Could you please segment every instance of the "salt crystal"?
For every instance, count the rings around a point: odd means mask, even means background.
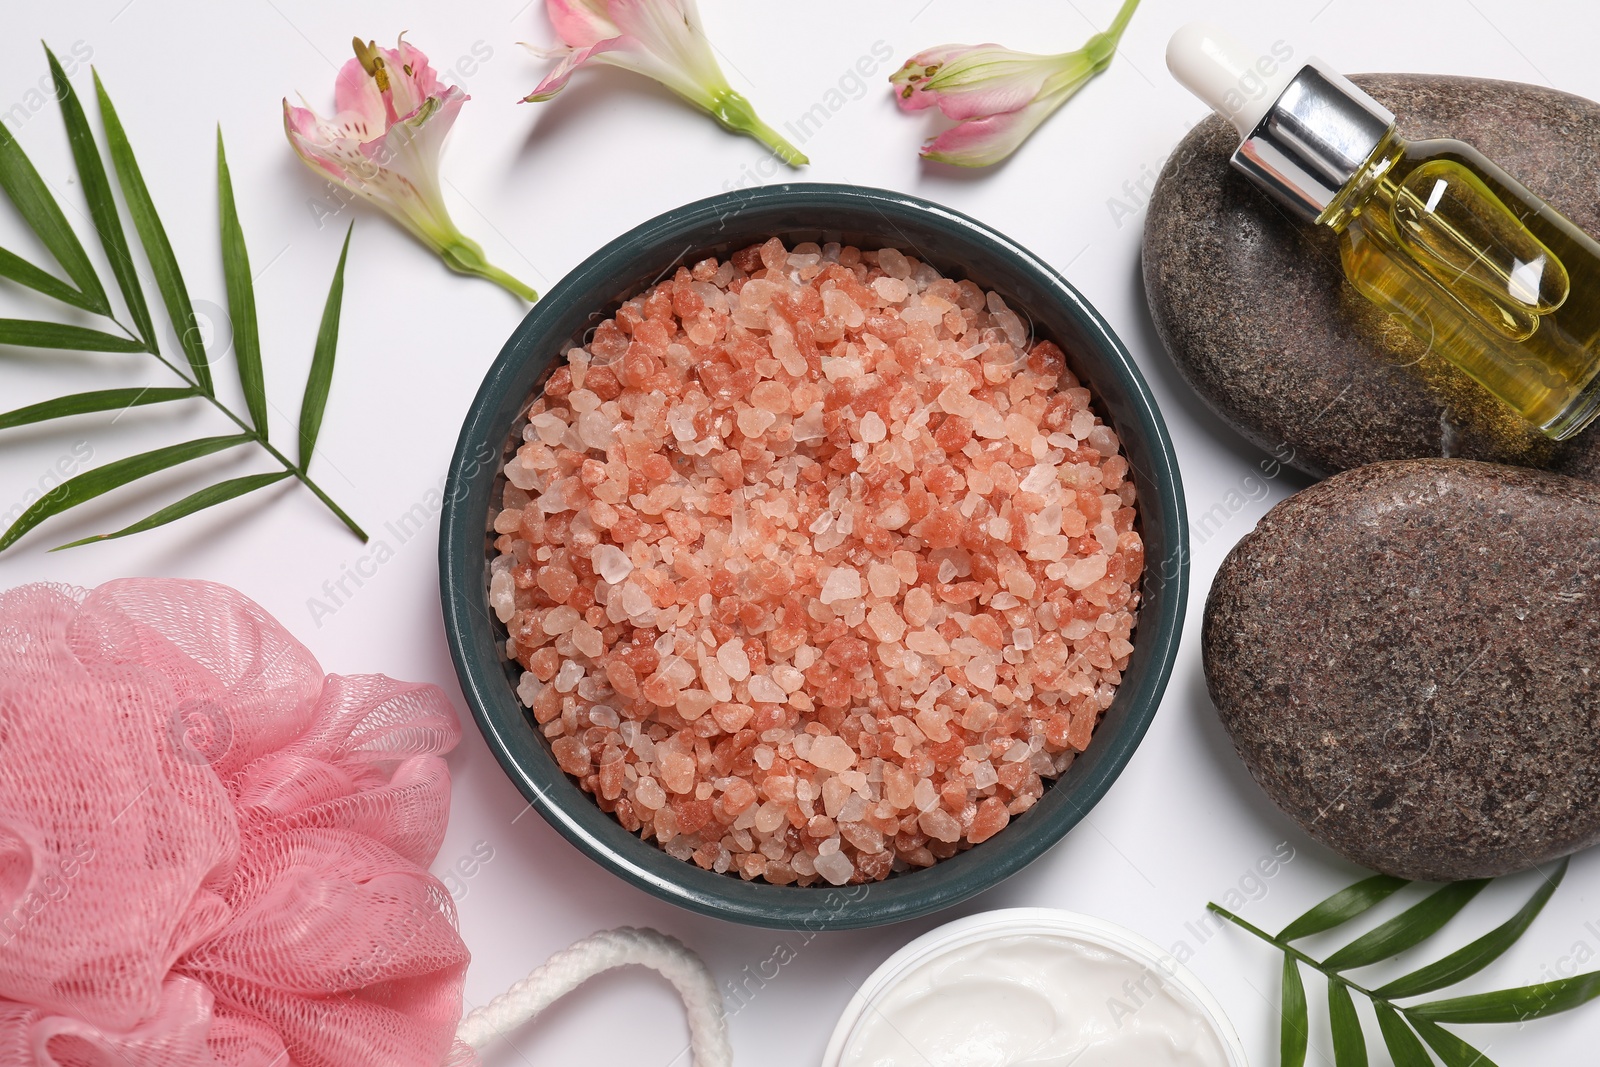
[[[859,426],[861,440],[867,443],[875,443],[883,441],[886,436],[886,426],[881,417],[874,411],[869,411],[861,420]]]
[[[997,672],[996,663],[990,659],[975,659],[968,662],[964,668],[965,674],[969,682],[976,687],[987,692],[995,687]]]
[[[489,596],[491,605],[501,623],[509,623],[515,613],[515,591],[512,576],[509,570],[502,570],[491,575]]]
[[[701,658],[699,665],[699,672],[705,688],[719,701],[732,701],[732,691],[728,675],[716,658]]]
[[[694,757],[674,752],[661,753],[658,760],[662,781],[669,792],[680,794],[689,793],[695,786],[696,766]]]
[[[825,434],[823,405],[819,402],[812,405],[795,421],[791,430],[791,437],[798,445],[823,438]]]
[[[776,381],[762,381],[754,387],[751,394],[751,402],[759,409],[775,414],[780,414],[789,410],[790,390]]]
[[[562,666],[552,683],[557,692],[568,693],[572,691],[584,677],[586,672],[582,664],[572,660],[567,660]]]
[[[741,434],[748,438],[757,439],[772,425],[776,418],[772,412],[752,407],[744,407],[739,409],[736,422]]]
[[[880,642],[898,642],[904,634],[906,626],[904,621],[891,605],[885,603],[877,603],[867,615],[866,622]]]
[[[1037,495],[1042,494],[1048,488],[1056,484],[1058,477],[1058,469],[1052,465],[1040,463],[1032,467],[1027,475],[1020,484],[1021,491]]]
[[[679,692],[676,704],[676,710],[686,721],[693,721],[706,713],[717,701],[713,695],[703,690],[693,689],[686,689]]]
[[[888,504],[878,515],[878,524],[887,530],[894,531],[903,528],[910,519],[909,511],[903,500],[895,499]]]
[[[922,629],[909,633],[905,639],[907,647],[923,655],[935,656],[944,655],[950,651],[949,644],[936,630]]]
[[[645,776],[639,779],[634,795],[635,801],[642,807],[651,811],[660,810],[666,803],[666,795],[660,784],[652,776]]]
[[[750,663],[740,638],[731,638],[717,650],[717,662],[730,680],[742,681],[750,677]]]
[[[873,596],[886,598],[895,596],[899,592],[900,584],[899,574],[892,565],[875,562],[868,566],[867,577],[868,588]]]
[[[896,249],[886,248],[878,251],[879,264],[887,275],[898,280],[910,279],[912,271],[908,258]]]
[[[1032,630],[1027,628],[1019,628],[1013,631],[1012,642],[1013,646],[1021,651],[1031,650],[1034,646],[1034,635]]]
[[[671,409],[667,417],[667,424],[675,439],[680,442],[687,442],[697,440],[698,432],[694,419],[694,410],[687,405],[680,404]]]
[[[906,300],[910,292],[909,288],[904,281],[893,277],[880,277],[873,282],[873,289],[886,304],[897,304]]]
[[[568,428],[567,423],[557,414],[546,411],[532,418],[529,423],[535,430],[540,441],[548,445],[558,444],[566,435]]]
[[[931,594],[925,586],[915,586],[906,593],[903,603],[905,619],[912,626],[920,627],[926,624],[932,615],[933,603]]]
[[[832,604],[840,601],[860,598],[862,591],[860,574],[853,567],[835,567],[828,574],[821,588],[819,599],[823,604]]]
[[[604,653],[604,643],[603,636],[599,630],[583,621],[578,621],[573,626],[570,632],[574,646],[582,654],[591,658],[596,658]]]
[[[965,417],[973,413],[979,403],[967,391],[963,385],[951,384],[938,393],[937,401],[941,409],[951,414]]]
[[[823,735],[815,738],[805,758],[813,764],[825,770],[832,771],[836,773],[846,771],[855,765],[857,757],[855,751],[841,738],[834,735]]]
[[[974,434],[978,437],[987,440],[997,440],[1006,436],[1006,430],[1003,418],[993,406],[983,402],[974,402],[968,416],[972,421]]]
[[[794,667],[787,664],[778,664],[773,667],[771,673],[772,678],[786,695],[797,692],[805,686],[805,679],[803,673]]]
[[[547,635],[558,635],[566,633],[580,620],[581,616],[574,608],[566,605],[559,605],[550,610],[545,616],[541,627]]]
[[[848,295],[836,289],[830,289],[823,293],[824,314],[841,320],[845,326],[852,329],[859,328],[865,321],[864,311]]]
[[[525,707],[532,707],[545,686],[532,672],[524,671],[521,676],[516,693],[519,700]]]
[[[589,411],[580,415],[577,424],[577,430],[584,444],[589,448],[603,451],[611,447],[614,441],[614,421],[599,411]]]
[[[939,807],[924,811],[918,820],[918,827],[930,837],[940,841],[951,842],[959,840],[961,835],[961,827],[959,821]]]
[[[996,770],[987,758],[974,764],[971,775],[975,789],[981,790],[997,784],[999,780]]]
[[[946,715],[933,707],[919,712],[915,719],[917,727],[926,735],[928,739],[936,743],[942,743],[949,740],[952,735],[946,722]]]
[[[1063,579],[1068,586],[1075,590],[1082,590],[1103,578],[1107,572],[1109,560],[1107,555],[1102,552],[1074,562],[1067,567]]]
[[[750,677],[748,684],[749,694],[752,701],[771,703],[784,703],[787,699],[788,693],[769,676],[764,674],[758,674]]]
[[[819,854],[814,861],[815,872],[831,884],[837,886],[846,884],[855,873],[855,867],[843,853],[835,852],[825,855]]]

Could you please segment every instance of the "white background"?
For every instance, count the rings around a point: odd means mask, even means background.
[[[846,103],[802,146],[814,162],[794,177],[884,186],[947,202],[1017,238],[1068,274],[1119,331],[1152,384],[1177,445],[1193,517],[1236,492],[1248,498],[1218,534],[1196,540],[1188,627],[1167,697],[1141,749],[1104,801],[1059,847],[1002,886],[941,916],[889,928],[812,939],[703,919],[648,897],[592,864],[531,813],[471,727],[452,760],[455,811],[435,869],[442,874],[486,843],[494,858],[456,886],[464,938],[474,954],[466,995],[480,1004],[571,940],[612,925],[654,925],[698,947],[724,983],[771,957],[781,938],[799,954],[730,1021],[738,1060],[784,1067],[816,1064],[837,1014],[869,970],[906,941],[947,918],[1002,906],[1047,905],[1081,910],[1197,951],[1192,965],[1229,1010],[1258,1066],[1275,1062],[1276,956],[1233,929],[1201,943],[1188,928],[1283,840],[1298,852],[1243,914],[1270,928],[1359,875],[1284,819],[1247,777],[1206,698],[1197,647],[1201,604],[1220,559],[1273,502],[1306,484],[1291,474],[1260,487],[1259,454],[1207,412],[1176,375],[1149,323],[1138,268],[1142,212],[1116,221],[1108,203],[1153,172],[1203,109],[1165,74],[1164,42],[1185,19],[1204,16],[1270,41],[1282,35],[1350,71],[1401,70],[1478,75],[1534,82],[1600,98],[1599,17],[1589,0],[1200,0],[1144,0],[1113,64],[1002,167],[969,173],[918,163],[926,117],[896,114],[884,79],[902,59],[932,44],[993,40],[1042,52],[1073,49],[1114,14],[1116,0],[818,0],[789,4],[705,0],[705,19],[731,80],[775,127],[796,120],[844,79]],[[115,100],[194,293],[224,304],[216,236],[215,123],[223,129],[255,271],[275,437],[290,441],[318,317],[347,219],[355,218],[338,366],[314,475],[374,533],[439,487],[467,403],[525,306],[489,284],[456,276],[376,213],[339,207],[284,143],[278,101],[297,92],[325,110],[352,33],[390,43],[401,30],[442,69],[487,48],[489,59],[457,76],[471,93],[446,154],[447,196],[456,220],[503,267],[544,291],[603,242],[652,215],[752,178],[765,154],[639,78],[603,69],[582,72],[555,103],[517,104],[545,68],[515,42],[551,43],[541,3],[106,0],[43,4],[6,0],[0,47],[0,111],[23,106],[20,141],[68,204],[81,205],[55,106],[32,94],[47,69],[37,42],[88,49]],[[277,615],[335,672],[379,671],[456,689],[439,617],[433,528],[403,545],[355,597],[317,625],[307,602],[367,552],[295,483],[148,535],[53,555],[45,550],[70,538],[117,528],[196,486],[185,475],[51,523],[0,557],[0,588],[42,579],[88,586],[122,575],[184,575],[232,583]],[[670,988],[646,973],[618,973],[592,983],[489,1055],[498,1064],[684,1064],[685,1029]],[[99,463],[189,436],[228,432],[211,413],[156,409],[0,435],[0,512],[21,499],[64,456],[86,443]],[[1533,931],[1471,989],[1523,984],[1600,948],[1600,857],[1584,855]],[[0,408],[106,385],[170,384],[150,358],[0,351]],[[1502,1065],[1592,1062],[1600,1007],[1528,1025],[1467,1030]],[[1452,948],[1499,921],[1533,885],[1527,875],[1482,896],[1439,939]],[[879,40],[893,51],[859,92],[848,74]],[[2,287],[0,315],[38,315],[43,305]],[[35,255],[8,209],[0,209],[0,243]],[[92,101],[87,70],[75,82]]]

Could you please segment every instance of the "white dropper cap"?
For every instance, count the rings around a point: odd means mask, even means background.
[[[1197,22],[1185,26],[1176,32],[1169,43],[1166,56],[1168,68],[1178,81],[1234,125],[1242,138],[1247,138],[1300,70],[1300,64],[1286,65],[1271,54],[1249,48],[1227,33],[1209,24]]]

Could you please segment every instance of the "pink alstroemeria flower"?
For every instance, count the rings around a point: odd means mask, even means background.
[[[945,45],[920,52],[890,77],[900,107],[908,112],[934,106],[958,124],[926,143],[920,154],[931,160],[961,166],[987,166],[1006,158],[1047,118],[1086,83],[1110,64],[1121,36],[1140,0],[1127,0],[1107,31],[1095,34],[1080,50],[1056,55],[1040,55],[1015,51],[998,45]]]
[[[467,94],[459,87],[442,85],[424,54],[401,38],[395,49],[379,48],[372,42],[353,41],[356,58],[347,61],[338,76],[335,88],[336,115],[324,119],[309,108],[283,103],[285,131],[294,150],[312,170],[380,208],[444,259],[453,270],[489,279],[530,302],[537,300],[537,292],[485,260],[482,247],[462,234],[448,214],[440,185],[439,166],[444,141]]]
[[[651,77],[715,118],[726,129],[756,138],[792,167],[810,162],[805,155],[759,118],[746,98],[732,89],[717,62],[703,30],[695,0],[545,0],[549,18],[563,45],[552,50],[529,49],[542,56],[560,56],[560,62],[525,99],[528,103],[549,100],[561,90],[577,68],[591,61],[615,66]]]

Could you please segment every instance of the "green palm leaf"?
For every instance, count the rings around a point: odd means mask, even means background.
[[[1488,884],[1488,880],[1473,880],[1447,884],[1401,914],[1366,933],[1324,959],[1324,965],[1335,971],[1355,969],[1386,959],[1412,947],[1436,932],[1455,915]]]
[[[11,130],[0,123],[0,186],[29,226],[76,284],[79,299],[68,301],[86,310],[107,315],[111,309],[105,292],[83,248],[53,196],[23,151]]]
[[[192,387],[160,388],[139,387],[101,390],[70,395],[30,405],[0,414],[0,430],[73,415],[131,408],[195,397],[199,394]]]
[[[96,71],[94,77],[98,102],[113,164],[134,225],[156,280],[173,327],[197,383],[206,394],[213,394],[212,376],[191,301],[170,243],[162,225],[116,111]]]
[[[149,530],[282,481],[292,475],[292,471],[284,470],[265,474],[245,476],[224,481],[203,489],[157,511],[146,518],[112,533],[87,537],[57,547],[54,551],[127,536]]]
[[[148,451],[89,470],[57,486],[27,508],[0,538],[0,550],[7,548],[27,532],[46,519],[155,472],[251,441],[249,434],[205,438]]]
[[[0,248],[0,278],[111,320],[125,336],[83,326],[41,320],[0,318],[0,345],[91,352],[145,352],[157,358],[183,381],[182,386],[90,390],[0,412],[0,430],[84,414],[114,411],[200,397],[244,431],[155,449],[91,469],[57,486],[27,507],[0,535],[0,552],[11,546],[37,525],[80,504],[155,473],[242,444],[257,443],[282,470],[228,479],[194,492],[115,532],[74,541],[69,547],[146,531],[294,477],[365,542],[366,534],[306,473],[325,414],[334,364],[350,235],[347,231],[319,328],[299,423],[302,458],[294,464],[268,440],[269,414],[253,281],[221,134],[216,139],[221,247],[238,370],[247,410],[244,418],[218,398],[191,297],[119,117],[97,72],[94,81],[114,183],[81,101],[55,55],[46,47],[47,63],[89,214],[134,324],[132,330],[115,319],[105,289],[59,205],[9,129],[0,128],[0,187],[72,282],[7,250]],[[112,185],[119,188],[188,367],[163,355]]]
[[[84,351],[127,352],[142,352],[146,349],[140,341],[74,325],[29,320],[0,319],[0,345]]]
[[[1303,980],[1295,957],[1285,954],[1282,981],[1280,1047],[1280,1067],[1303,1067],[1307,1054],[1309,1035],[1309,1023],[1307,1003]]]
[[[299,435],[299,468],[303,473],[309,468],[319,434],[331,386],[341,313],[345,266],[353,227],[350,223],[326,301],[314,349],[313,358],[301,404]]]
[[[1432,1061],[1423,1045],[1416,1035],[1391,1006],[1382,1002],[1376,1002],[1374,1006],[1382,1035],[1394,1067],[1433,1067]]]
[[[80,101],[53,52],[46,46],[45,51],[79,179],[94,225],[136,329],[148,350],[155,351],[156,340],[149,312],[119,217],[103,162]]]
[[[93,311],[84,295],[69,285],[4,248],[0,248],[0,276],[83,310]]]
[[[1600,972],[1590,972],[1568,978],[1522,987],[1466,996],[1409,1006],[1406,1011],[1408,1017],[1442,1023],[1518,1023],[1570,1010],[1600,996]]]
[[[1287,942],[1302,938],[1337,927],[1377,905],[1397,891],[1410,883],[1406,880],[1380,875],[1355,884],[1329,897],[1293,921],[1278,934],[1278,939]]]
[[[1368,1067],[1368,1058],[1365,1040],[1360,1021],[1348,986],[1344,982],[1331,978],[1328,984],[1330,1023],[1336,1067]]]
[[[1424,1019],[1411,1018],[1410,1021],[1415,1030],[1447,1067],[1496,1067],[1487,1056],[1452,1033],[1433,1023]]]
[[[264,441],[268,438],[268,414],[253,285],[244,239],[237,214],[220,128],[217,134],[217,166],[221,224],[221,241],[224,272],[233,331],[233,347],[238,371],[252,423]]]
[[[1489,933],[1434,963],[1403,976],[1375,990],[1377,995],[1393,999],[1414,996],[1448,987],[1482,970],[1509,949],[1529,927],[1564,878],[1569,862],[1563,858],[1553,876],[1542,881],[1537,891],[1515,916]]]

